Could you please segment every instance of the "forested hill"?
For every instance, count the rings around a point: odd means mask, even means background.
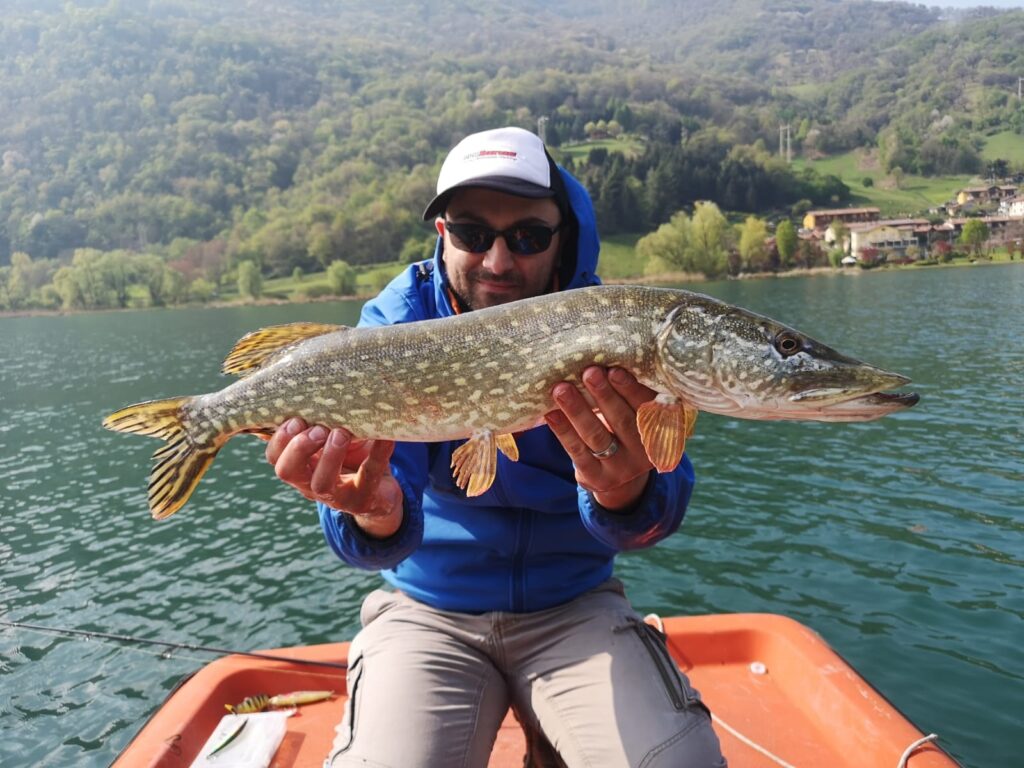
[[[605,231],[647,231],[695,200],[712,199],[724,209],[755,212],[786,210],[801,199],[816,204],[842,203],[845,189],[836,179],[795,172],[775,156],[780,122],[791,124],[795,152],[829,153],[879,143],[883,162],[925,172],[978,171],[980,143],[986,133],[1024,128],[1015,87],[1024,70],[1024,13],[976,12],[953,17],[920,5],[826,0],[646,0],[480,1],[442,0],[424,4],[391,0],[223,0],[214,7],[196,0],[73,2],[62,0],[7,0],[0,30],[0,269],[18,252],[53,271],[77,250],[142,252],[172,264],[217,261],[216,275],[243,259],[256,261],[267,275],[320,267],[338,258],[366,263],[420,255],[430,232],[418,219],[445,150],[465,132],[510,123],[535,129],[546,116],[548,140],[591,188]],[[573,144],[606,136],[621,136],[622,153],[573,152]]]

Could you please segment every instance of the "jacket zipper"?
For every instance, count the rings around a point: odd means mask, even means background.
[[[516,540],[511,577],[512,581],[512,608],[514,612],[522,612],[526,610],[525,601],[525,566],[526,554],[532,533],[533,513],[527,509],[518,510],[519,519],[517,525]]]

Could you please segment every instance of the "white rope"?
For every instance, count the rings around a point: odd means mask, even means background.
[[[725,722],[713,712],[711,714],[712,720],[741,742],[784,768],[796,768],[794,766],[753,741]],[[897,768],[906,768],[907,762],[914,751],[926,743],[937,740],[938,736],[934,734],[930,734],[911,744],[902,755],[898,764]],[[644,617],[645,623],[652,625],[664,634],[665,630],[661,617],[655,613],[650,613]]]
[[[898,764],[897,768],[906,768],[907,763],[913,752],[923,745],[927,743],[936,741],[938,738],[937,734],[932,733],[917,740],[910,745],[907,748],[902,755]]]
[[[712,712],[712,719],[719,725],[740,741],[768,758],[784,768],[794,768],[796,767],[780,758],[751,740],[729,725]]]

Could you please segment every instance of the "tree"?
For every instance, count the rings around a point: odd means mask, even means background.
[[[872,247],[866,247],[861,250],[858,266],[865,269],[871,268],[877,266],[882,263],[883,259],[882,253],[879,249]]]
[[[980,255],[982,247],[987,241],[990,234],[988,225],[983,221],[979,219],[969,219],[964,225],[959,240],[960,243],[968,248],[969,252],[975,256]]]
[[[403,246],[399,256],[400,263],[409,264],[432,257],[437,241],[437,236],[435,232],[431,232],[424,237],[411,237],[407,239]]]
[[[0,308],[11,308],[11,297],[9,289],[11,269],[9,266],[0,266]]]
[[[181,273],[168,268],[166,264],[160,257],[153,255],[144,255],[137,258],[139,280],[146,286],[149,292],[151,306],[163,306],[169,302],[174,302],[167,295],[167,289],[175,287],[168,280],[167,273],[172,272],[184,283],[185,278]]]
[[[836,248],[844,252],[847,250],[847,240],[850,234],[848,225],[840,219],[836,218],[830,222],[830,228],[832,232],[833,242]]]
[[[724,275],[727,269],[727,241],[728,224],[725,217],[713,202],[701,202],[696,204],[692,219],[688,253],[690,265],[693,270],[709,277],[718,277]]]
[[[738,247],[742,268],[749,271],[765,271],[771,268],[769,248],[767,244],[768,235],[766,222],[750,215],[745,221],[741,228]]]
[[[356,281],[356,274],[354,269],[344,260],[336,260],[329,265],[326,271],[328,284],[333,295],[351,295],[355,293]]]
[[[197,301],[203,302],[207,302],[211,300],[215,294],[215,287],[212,282],[202,277],[198,277],[193,281],[189,287],[189,295]]]
[[[677,212],[668,223],[662,225],[655,231],[643,237],[637,242],[636,249],[637,254],[644,264],[645,274],[655,274],[673,268],[679,269],[685,268],[690,226],[690,220],[685,212]]]
[[[789,219],[785,219],[776,227],[776,245],[780,258],[780,262],[783,267],[788,267],[792,265],[796,252],[798,240],[796,229]]]
[[[240,294],[244,297],[252,299],[256,299],[260,297],[262,293],[262,276],[258,268],[254,262],[250,261],[241,261],[238,266],[238,289]]]

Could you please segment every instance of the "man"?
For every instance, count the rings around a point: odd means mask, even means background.
[[[396,592],[376,590],[363,602],[362,629],[352,644],[348,677],[349,705],[328,764],[335,766],[485,766],[500,723],[510,705],[525,728],[531,764],[582,766],[724,766],[707,710],[666,654],[663,639],[632,610],[611,570],[617,551],[652,545],[677,530],[692,489],[693,471],[687,457],[674,472],[659,475],[650,465],[636,429],[636,409],[655,394],[624,371],[590,367],[581,380],[601,413],[599,417],[572,383],[557,384],[546,425],[516,436],[521,461],[500,459],[493,487],[470,499],[453,482],[449,463],[456,443],[422,444],[354,441],[347,431],[289,421],[271,439],[266,454],[280,478],[317,503],[328,544],[349,564],[379,570]],[[598,240],[591,201],[580,184],[551,160],[537,136],[515,127],[472,134],[449,152],[424,219],[433,220],[439,236],[433,260],[410,267],[364,307],[360,325],[380,325],[448,316],[555,291],[596,284]]]

